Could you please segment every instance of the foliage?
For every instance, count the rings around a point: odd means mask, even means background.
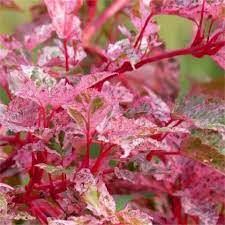
[[[31,7],[32,21],[19,27],[13,35],[0,35],[1,78],[0,131],[0,215],[2,224],[97,225],[151,225],[188,224],[220,225],[225,223],[225,109],[224,86],[224,77],[218,80],[207,80],[194,84],[185,96],[179,92],[179,63],[175,57],[188,55],[198,59],[208,55],[225,70],[225,2],[214,0],[177,0],[157,1],[139,0],[135,1],[121,0],[112,1],[99,8],[97,0],[46,0]],[[174,15],[191,20],[194,34],[191,41],[186,47],[168,51],[159,36],[160,28],[156,18],[161,15]],[[0,6],[17,11],[22,10],[11,0],[0,0]]]

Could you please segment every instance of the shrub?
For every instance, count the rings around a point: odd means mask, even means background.
[[[31,23],[19,27],[14,35],[0,35],[1,80],[2,90],[9,100],[0,105],[1,136],[0,193],[1,224],[99,225],[112,224],[116,225],[189,224],[220,225],[225,223],[224,205],[225,199],[225,112],[223,79],[194,84],[186,95],[179,94],[179,62],[173,57],[186,55],[201,58],[207,55],[211,57],[224,69],[225,65],[225,23],[224,16],[225,4],[221,1],[162,0],[142,1],[117,0],[104,2],[105,8],[101,11],[97,6],[98,0],[47,0],[30,8],[34,19]],[[191,43],[185,48],[168,51],[158,37],[159,27],[154,17],[161,14],[181,16],[192,21],[194,34]],[[0,1],[3,6],[21,10],[11,0]]]

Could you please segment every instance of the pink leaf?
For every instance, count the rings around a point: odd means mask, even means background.
[[[42,24],[40,25],[35,27],[33,31],[32,29],[32,33],[26,35],[24,38],[25,45],[27,49],[31,50],[35,48],[40,44],[49,39],[52,35],[53,29],[52,24]]]
[[[48,9],[49,14],[52,20],[52,23],[56,31],[58,36],[63,39],[68,39],[72,38],[79,39],[80,33],[81,33],[80,28],[80,20],[75,16],[77,12],[82,5],[83,0],[74,0],[76,1],[68,0],[67,1],[61,0],[45,0],[45,3]]]
[[[38,125],[38,114],[39,108],[37,104],[28,100],[19,97],[14,99],[10,102],[9,106],[1,106],[1,116],[0,123],[5,126],[9,129],[16,132],[21,131],[34,131],[35,127],[36,129]]]

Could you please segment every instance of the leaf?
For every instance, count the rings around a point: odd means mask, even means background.
[[[9,101],[9,97],[7,93],[4,88],[3,89],[0,85],[0,99],[3,104],[8,105],[10,100]]]
[[[73,86],[69,85],[63,78],[57,84],[56,80],[44,71],[43,67],[31,66],[21,66],[21,69],[12,71],[9,77],[9,88],[11,92],[17,96],[20,96],[21,98],[28,99],[37,103],[38,105],[45,106],[51,105],[56,108],[71,101],[74,95],[74,90]]]
[[[131,201],[132,199],[133,201],[133,196],[131,195],[117,195],[115,196],[116,200],[116,211],[120,211],[124,209],[126,207],[127,203]]]
[[[178,15],[194,21],[196,21],[196,18],[200,17],[203,1],[180,0],[179,1],[175,0],[167,1],[166,2],[154,0],[152,1],[151,1],[150,5],[152,9],[155,14],[167,14]],[[211,16],[215,19],[221,17],[222,10],[224,6],[224,2],[218,2],[213,0],[211,1],[206,1],[205,6],[204,14],[210,17]]]
[[[1,192],[0,194],[0,214],[2,215],[6,215],[7,213],[7,201],[5,197]]]
[[[79,93],[86,90],[86,89],[91,88],[99,84],[104,82],[106,80],[118,75],[117,73],[101,72],[97,72],[99,73],[96,73],[85,75],[82,76],[79,82],[75,87],[76,93]]]
[[[104,106],[104,101],[99,97],[97,97],[93,99],[90,106],[90,110],[91,114],[94,114],[95,113]]]
[[[95,218],[95,217],[88,215],[84,215],[86,216],[72,217],[71,217],[67,220],[53,220],[49,218],[48,224],[51,225],[102,225],[102,221]]]
[[[211,129],[217,131],[225,131],[225,103],[224,101],[220,99],[212,98],[205,96],[194,96],[190,97],[187,97],[182,103],[178,103],[176,109],[175,107],[175,112],[174,116],[176,117],[177,115],[184,118],[184,119],[193,121],[194,125],[198,127],[204,129]]]
[[[140,98],[133,102],[133,103],[124,114],[127,118],[138,118],[144,116],[155,123],[168,122],[170,117],[170,110],[166,103],[164,102],[159,98],[156,95],[152,94],[152,96],[145,96]]]
[[[224,64],[225,56],[224,57],[225,50],[225,46],[222,46],[216,53],[212,55],[212,58],[218,63],[221,68],[225,69],[225,62]],[[225,29],[223,23],[222,23],[217,29],[214,33],[214,35],[218,34],[219,33],[223,33],[219,36],[218,41],[225,41],[225,35],[224,33]],[[224,18],[223,13],[221,13],[221,19],[223,15],[223,22],[225,21],[225,16]],[[224,4],[224,8],[225,10],[225,6]]]
[[[90,154],[91,159],[96,159],[100,154],[100,145],[96,143],[94,143],[91,145]]]
[[[101,92],[103,94],[107,96],[110,96],[111,100],[121,104],[125,104],[133,102],[134,98],[134,96],[129,89],[124,86],[120,83],[118,83],[115,85],[111,84],[109,81],[105,81],[102,87]]]
[[[89,169],[82,169],[77,173],[75,183],[75,188],[81,195],[83,199],[87,205],[87,208],[92,211],[94,215],[98,216],[102,216],[106,218],[110,218],[110,216],[113,216],[116,210],[116,208],[115,203],[113,198],[109,193],[105,185],[101,179],[96,179],[91,173]]]
[[[13,219],[16,220],[24,220],[22,221],[26,220],[24,221],[30,220],[28,221],[32,220],[35,220],[36,218],[32,216],[27,212],[23,211],[19,211],[14,217]]]
[[[36,25],[34,29],[32,29],[32,33],[25,35],[24,40],[26,48],[30,50],[30,51],[37,47],[40,44],[44,42],[49,39],[52,35],[53,29],[52,24],[42,24],[38,26],[37,27]]]
[[[70,0],[65,1],[63,0],[45,0],[45,3],[47,7],[50,18],[51,16],[53,26],[56,31],[57,35],[62,39],[68,39],[72,37],[73,34],[73,38],[78,39],[81,31],[80,30],[80,20],[75,16],[77,12],[82,5],[82,0],[74,0],[76,1]]]
[[[24,99],[17,97],[10,102],[8,106],[2,105],[0,105],[0,115],[1,115],[0,119],[0,123],[9,129],[16,132],[21,131],[33,131],[38,128],[38,113],[39,109],[38,105],[34,102]]]
[[[35,164],[35,166],[39,167],[39,168],[44,170],[46,172],[50,174],[56,174],[65,172],[65,170],[62,166],[58,166],[50,165],[43,163],[38,163],[40,164]]]
[[[152,217],[150,217],[147,213],[143,212],[140,210],[139,209],[135,210],[128,206],[122,211],[118,212],[118,218],[122,219],[120,221],[126,224],[135,225],[152,225]]]
[[[215,206],[212,205],[208,202],[199,202],[195,200],[197,199],[192,199],[189,197],[183,197],[182,200],[182,206],[184,209],[185,213],[189,214],[190,215],[198,216],[200,220],[202,225],[216,225],[219,217],[216,211]]]
[[[85,124],[82,124],[86,121],[82,114],[77,110],[74,108],[71,107],[67,109],[69,110],[67,111],[70,116],[75,120],[78,125],[82,126]]]
[[[62,151],[62,148],[60,144],[57,142],[55,138],[51,138],[47,146],[51,149],[54,150],[55,150],[59,153],[63,152]]]
[[[224,91],[225,81],[225,77],[223,76],[220,77],[204,81],[193,81],[190,93],[195,96],[200,95],[207,95],[212,97],[219,98],[224,100],[225,98]]]
[[[217,170],[225,175],[225,156],[224,141],[221,137],[220,134],[214,134],[212,135],[208,134],[208,136],[204,136],[199,139],[200,138],[191,137],[185,140],[182,144],[181,148],[184,154],[191,158],[200,162]],[[211,144],[212,141],[216,141],[216,143]],[[223,143],[223,146],[219,146],[222,145]]]
[[[128,72],[124,74],[126,80],[131,87],[139,93],[145,87],[151,90],[159,99],[161,98],[165,103],[169,103],[173,102],[178,94],[179,88],[179,80],[180,70],[178,61],[174,59],[170,59],[148,64],[136,70]],[[151,99],[151,94],[149,96]]]
[[[224,134],[213,130],[192,129],[191,134],[192,137],[200,139],[202,143],[211,147],[222,153],[224,152],[225,155],[225,143]]]
[[[168,148],[164,144],[159,141],[155,140],[151,138],[152,135],[167,131],[166,129],[159,129],[156,125],[152,123],[148,120],[143,118],[135,120],[136,119],[129,119],[123,116],[113,117],[108,120],[104,125],[104,123],[97,127],[98,135],[97,137],[99,141],[114,144],[119,146],[124,150],[123,154],[120,158],[124,158],[128,157],[132,150],[136,149],[136,151],[143,146],[143,149],[163,149]]]
[[[111,111],[113,108],[112,103],[109,102],[109,99],[106,99],[106,96],[105,96],[99,92],[93,89],[90,89],[76,96],[73,104],[68,106],[65,106],[67,109],[68,114],[72,117],[78,126],[81,131],[86,134],[87,128],[88,125],[91,133],[92,132],[93,132],[100,123],[105,120],[109,116],[112,111]]]
[[[62,42],[58,40],[55,40],[53,46],[47,46],[41,49],[40,55],[38,57],[38,64],[39,66],[52,67],[64,67],[65,63],[64,47]],[[67,45],[68,56],[68,60],[71,65],[74,66],[78,65],[86,56],[86,54],[82,46],[78,45],[76,47],[76,51],[74,48],[69,42]]]

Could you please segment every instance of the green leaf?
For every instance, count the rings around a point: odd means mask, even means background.
[[[10,100],[7,93],[6,93],[5,89],[1,86],[0,87],[0,99],[3,104],[8,105],[8,104],[10,101]]]
[[[222,134],[216,131],[208,129],[193,129],[191,133],[192,137],[199,138],[203,144],[207,145],[215,149],[220,152],[220,153],[225,155],[225,140]]]
[[[61,148],[63,146],[65,134],[64,131],[60,131],[59,136],[58,134],[58,138],[60,143]]]
[[[151,199],[155,197],[155,194],[152,192],[146,192],[142,194],[144,198],[149,199]]]
[[[81,113],[77,110],[73,108],[69,108],[68,110],[68,114],[78,123],[76,124],[82,125],[85,120],[85,119]]]
[[[28,175],[27,175],[23,178],[25,179],[21,179],[21,184],[23,187],[27,185],[28,184],[30,180],[30,176]]]
[[[116,211],[120,211],[124,209],[126,207],[127,203],[131,201],[132,199],[133,201],[133,196],[131,195],[117,195],[115,196],[116,202]]]
[[[216,149],[217,146],[219,146],[218,144],[210,146],[204,139],[200,140],[202,139],[194,137],[188,137],[182,144],[181,148],[183,152],[183,154],[206,165],[212,167],[225,175],[225,151],[221,149]],[[220,138],[218,137],[217,141]]]
[[[103,99],[99,97],[97,97],[93,99],[91,103],[90,110],[91,108],[91,113],[93,114],[98,110],[103,107],[104,103]]]
[[[61,166],[56,166],[43,163],[39,163],[39,164],[34,165],[38,167],[39,167],[39,168],[44,170],[46,173],[53,174],[59,174],[61,173],[70,174],[74,171],[74,167],[71,167],[65,168],[60,165]]]
[[[96,143],[94,143],[91,145],[90,154],[90,158],[92,159],[96,159],[100,154],[100,145]]]
[[[113,168],[117,166],[119,162],[119,161],[113,159],[109,161],[109,166]]]
[[[62,149],[59,143],[56,142],[55,138],[51,138],[50,141],[47,146],[51,149],[54,150],[55,150],[60,153],[62,152]]]
[[[139,167],[137,162],[133,161],[134,162],[129,162],[127,166],[127,168],[128,170],[133,172],[138,170],[138,166]]]

